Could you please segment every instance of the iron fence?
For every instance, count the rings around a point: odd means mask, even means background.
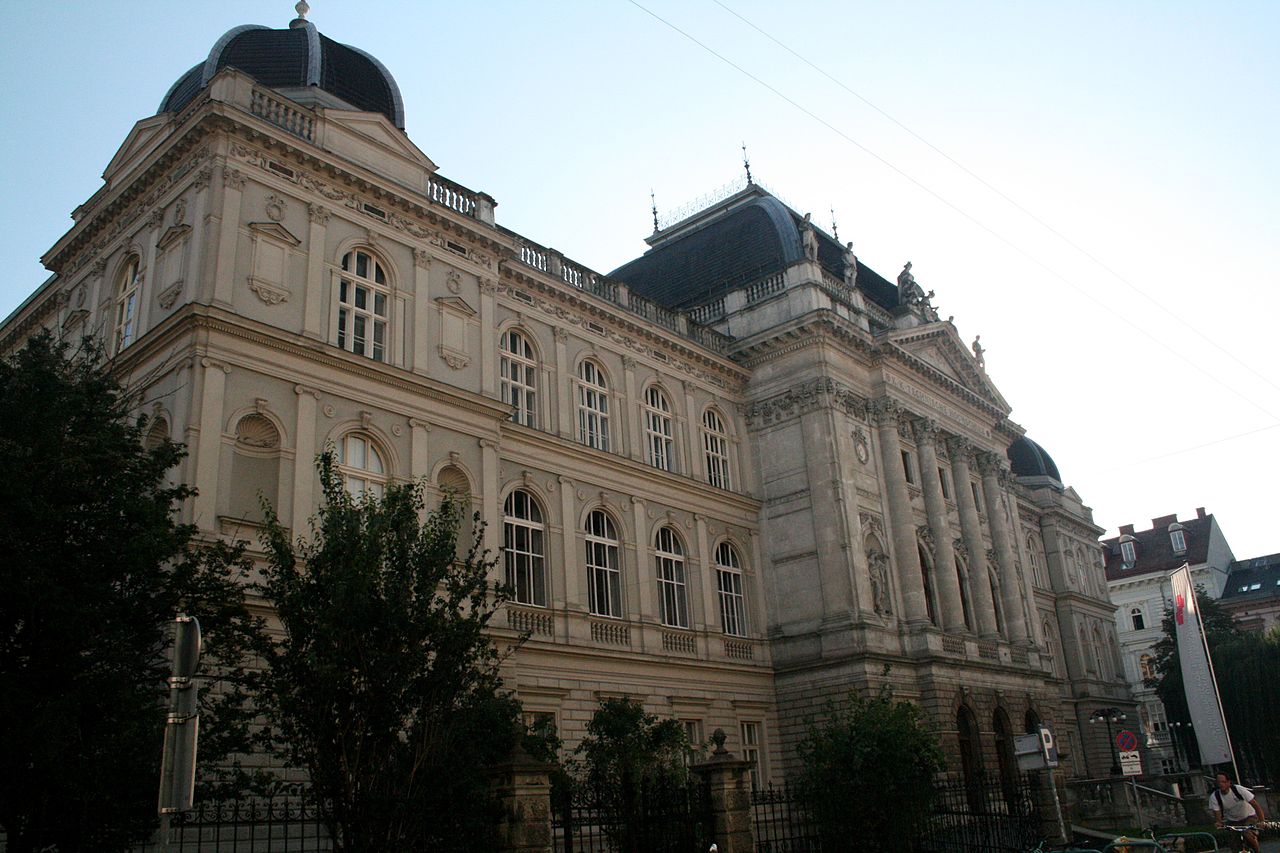
[[[198,802],[192,811],[173,815],[168,850],[172,853],[329,853],[333,848],[329,832],[321,820],[314,800],[296,797],[268,797]],[[136,849],[134,853],[159,853],[163,848],[158,837]]]
[[[1033,775],[1015,777],[944,781],[936,782],[930,816],[917,825],[898,828],[902,849],[923,853],[1019,853],[1035,845],[1041,836],[1039,780]],[[759,788],[752,793],[752,815],[758,853],[841,853],[863,849],[866,840],[858,835],[858,826],[823,833],[824,828],[792,786]]]
[[[618,790],[605,792],[583,787],[553,798],[553,845],[557,853],[705,853],[711,842],[712,827],[709,792],[704,784],[692,784],[685,786],[647,788],[628,797]]]

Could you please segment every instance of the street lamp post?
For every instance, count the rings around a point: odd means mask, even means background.
[[[1111,775],[1117,775],[1121,773],[1116,746],[1112,734],[1112,724],[1121,722],[1126,719],[1126,715],[1118,709],[1113,707],[1108,707],[1095,710],[1089,719],[1090,723],[1104,722],[1107,730],[1107,738],[1112,754],[1113,762],[1111,766]]]
[[[1183,772],[1189,769],[1189,758],[1184,759],[1184,752],[1189,755],[1185,743],[1180,743],[1184,732],[1189,733],[1191,729],[1191,723],[1175,721],[1168,724],[1170,728],[1171,738],[1174,749],[1175,759],[1179,772]]]

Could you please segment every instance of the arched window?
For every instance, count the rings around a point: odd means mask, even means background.
[[[956,721],[961,768],[966,786],[976,811],[981,794],[977,786],[982,782],[983,767],[977,722],[971,710],[963,705],[957,710]]]
[[[1060,651],[1056,633],[1048,618],[1042,620],[1042,627],[1048,653],[1051,660],[1052,667],[1054,675],[1061,675],[1063,663],[1060,658]]]
[[[735,548],[729,542],[722,542],[717,548],[715,558],[722,628],[725,635],[746,636],[748,629],[741,562]]]
[[[645,449],[646,461],[654,467],[669,471],[673,470],[673,449],[671,408],[666,396],[657,386],[652,386],[645,392],[644,405]]]
[[[1034,583],[1038,586],[1043,588],[1048,586],[1042,574],[1042,570],[1036,541],[1034,535],[1027,535],[1025,542],[1028,558],[1032,571]]]
[[[358,498],[368,494],[378,498],[382,497],[387,479],[386,469],[380,453],[370,438],[360,433],[347,433],[339,442],[337,448],[337,466],[348,492]]]
[[[732,489],[731,482],[727,433],[723,419],[715,409],[707,409],[703,415],[703,442],[707,482],[716,487],[724,489]]]
[[[658,580],[660,617],[663,624],[671,627],[688,628],[689,624],[684,549],[678,537],[670,527],[663,527],[658,530],[655,540],[655,566]]]
[[[441,493],[451,495],[459,515],[459,526],[457,536],[457,555],[459,560],[465,560],[475,542],[475,516],[471,511],[472,489],[469,477],[459,466],[451,464],[442,468],[437,474],[436,483]]]
[[[580,363],[578,370],[577,395],[578,405],[578,440],[587,446],[606,451],[609,451],[609,401],[607,381],[602,370],[594,361],[585,360]]]
[[[612,519],[602,510],[594,510],[588,517],[585,528],[586,560],[588,575],[589,610],[593,615],[617,618],[622,618],[621,581],[618,536]]]
[[[1086,672],[1090,674],[1097,674],[1099,658],[1091,647],[1084,627],[1083,626],[1078,629],[1078,635],[1081,653],[1085,664]]]
[[[1101,676],[1105,677],[1108,673],[1104,663],[1104,655],[1105,647],[1099,631],[1096,627],[1092,629],[1092,643],[1096,666],[1096,672]]]
[[[513,407],[511,419],[517,423],[536,428],[536,392],[537,364],[533,348],[528,340],[520,331],[512,329],[503,333],[500,340],[500,389],[502,401]]]
[[[1140,606],[1133,606],[1129,612],[1132,629],[1136,631],[1145,629],[1145,623],[1144,612]]]
[[[504,503],[504,557],[506,581],[514,600],[519,603],[543,607],[547,605],[547,588],[544,557],[544,515],[530,492],[518,489],[510,493]]]
[[[383,267],[376,257],[365,250],[353,250],[344,256],[341,263],[342,272],[339,278],[337,345],[358,355],[363,355],[377,361],[387,361],[388,337],[389,292]]]
[[[114,352],[119,352],[131,344],[136,336],[141,283],[139,257],[130,254],[121,270],[117,280],[116,293],[116,315],[114,341]]]
[[[1139,675],[1144,680],[1154,679],[1155,675],[1152,656],[1149,654],[1142,654],[1139,659]]]
[[[967,563],[958,553],[955,558],[959,585],[959,592],[965,628],[973,630],[973,616],[969,598],[969,574]]]

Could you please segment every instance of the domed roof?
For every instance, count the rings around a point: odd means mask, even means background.
[[[218,72],[226,67],[234,67],[250,75],[264,85],[279,90],[291,99],[325,107],[382,113],[401,130],[405,128],[402,98],[395,80],[381,62],[363,51],[334,41],[320,34],[311,22],[300,16],[291,22],[288,29],[278,30],[258,25],[245,25],[231,29],[215,42],[206,59],[179,78],[164,97],[158,112],[177,112],[190,103]]]
[[[1013,473],[1020,477],[1047,477],[1060,484],[1061,479],[1057,466],[1047,452],[1038,444],[1025,436],[1021,436],[1006,449]]]

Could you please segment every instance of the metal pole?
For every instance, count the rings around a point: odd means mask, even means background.
[[[159,853],[169,853],[170,849],[170,831],[171,816],[169,812],[165,812],[160,814],[160,823],[159,832],[160,838]]]
[[[1059,833],[1059,840],[1066,844],[1071,841],[1067,834],[1060,800],[1056,784],[1053,768],[1048,768],[1048,777],[1053,796],[1055,810]]]
[[[1143,827],[1145,822],[1143,816],[1136,779],[1136,777],[1130,777],[1135,806],[1137,817],[1137,821],[1139,828]]]

